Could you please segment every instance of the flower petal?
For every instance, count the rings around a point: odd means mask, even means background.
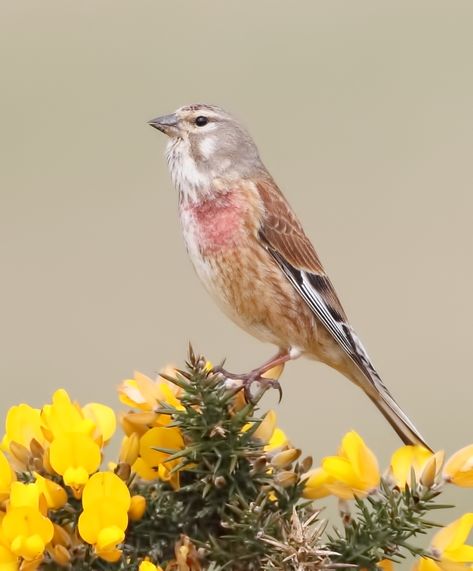
[[[442,554],[448,551],[454,551],[462,546],[465,542],[473,526],[473,513],[468,513],[448,525],[436,533],[431,544],[433,548]]]

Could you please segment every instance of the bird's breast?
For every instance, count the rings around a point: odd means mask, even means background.
[[[256,216],[252,216],[251,201],[246,200],[236,191],[231,191],[214,198],[208,198],[195,202],[180,202],[180,217],[186,248],[197,274],[211,295],[226,312],[230,304],[228,286],[238,280],[241,270],[241,257],[252,232],[255,234],[258,221]],[[229,271],[232,275],[228,276]]]
[[[218,255],[226,251],[234,249],[243,238],[247,215],[247,210],[241,200],[233,192],[229,192],[224,195],[199,201],[194,203],[182,204],[180,208],[181,223],[188,251],[191,256],[198,254],[204,257]]]

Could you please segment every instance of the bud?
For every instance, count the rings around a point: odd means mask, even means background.
[[[48,550],[50,555],[56,564],[62,567],[66,567],[70,564],[71,558],[69,551],[62,545],[59,544]]]
[[[263,472],[266,469],[267,465],[267,460],[266,456],[261,456],[255,460],[253,464],[253,468],[252,469],[251,474],[255,474]]]
[[[24,446],[16,442],[11,441],[9,447],[10,452],[14,459],[20,463],[23,467],[28,467],[29,463],[30,455],[30,451]]]
[[[221,475],[214,478],[214,484],[216,488],[221,489],[225,487],[227,483],[225,478]]]
[[[253,434],[254,438],[261,440],[264,444],[268,443],[276,427],[276,413],[271,409],[265,416],[263,420],[261,421]]]
[[[306,456],[308,457],[304,458],[300,464],[300,471],[301,473],[305,473],[309,471],[312,467],[313,463],[313,459],[312,456]]]
[[[30,450],[33,456],[41,459],[44,453],[44,448],[34,437],[30,442]]]
[[[42,458],[36,457],[34,457],[30,459],[30,467],[31,471],[35,471],[39,472],[42,471],[43,467],[43,462]]]
[[[49,448],[47,448],[44,454],[43,459],[43,467],[46,472],[50,474],[55,474],[55,472],[50,463],[50,459]]]
[[[23,559],[18,567],[19,571],[36,571],[40,566],[42,562],[42,558],[41,557],[30,561]]]
[[[140,520],[143,516],[146,510],[146,499],[141,495],[136,495],[131,497],[130,507],[128,511],[128,514],[131,521],[136,521]]]
[[[278,473],[274,476],[274,480],[277,485],[285,488],[289,487],[293,485],[297,482],[298,477],[294,472],[290,471],[283,471]]]
[[[54,523],[54,533],[52,543],[55,545],[61,545],[67,548],[71,546],[71,538],[69,534],[63,527],[58,525],[59,524]]]
[[[293,463],[301,455],[301,450],[292,448],[278,453],[272,458],[271,463],[272,466],[282,468],[286,467]]]
[[[444,457],[444,451],[439,451],[429,458],[429,459],[425,464],[422,471],[420,478],[420,482],[424,487],[430,488],[434,485],[439,471],[443,463]]]
[[[135,431],[131,434],[123,438],[119,456],[119,463],[125,463],[132,466],[138,457],[139,453],[139,436]]]

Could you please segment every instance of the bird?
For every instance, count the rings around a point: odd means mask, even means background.
[[[273,367],[303,356],[322,362],[338,371],[363,390],[380,411],[405,444],[418,445],[431,450],[423,437],[397,403],[381,379],[356,332],[350,324],[334,288],[311,242],[291,206],[264,165],[256,145],[246,128],[229,113],[218,106],[206,104],[189,104],[181,107],[172,113],[152,119],[148,123],[168,137],[165,155],[173,184],[178,193],[178,209],[186,248],[198,276],[221,310],[238,325],[259,340],[277,345],[278,351],[275,356],[248,374],[232,376],[253,383]]]

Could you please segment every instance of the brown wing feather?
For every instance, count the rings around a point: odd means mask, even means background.
[[[261,234],[271,247],[275,250],[293,267],[311,273],[319,283],[319,293],[324,297],[327,304],[343,321],[347,320],[345,313],[336,293],[311,242],[305,233],[300,222],[277,186],[271,181],[257,182],[258,190],[264,205],[265,212],[261,229]]]

